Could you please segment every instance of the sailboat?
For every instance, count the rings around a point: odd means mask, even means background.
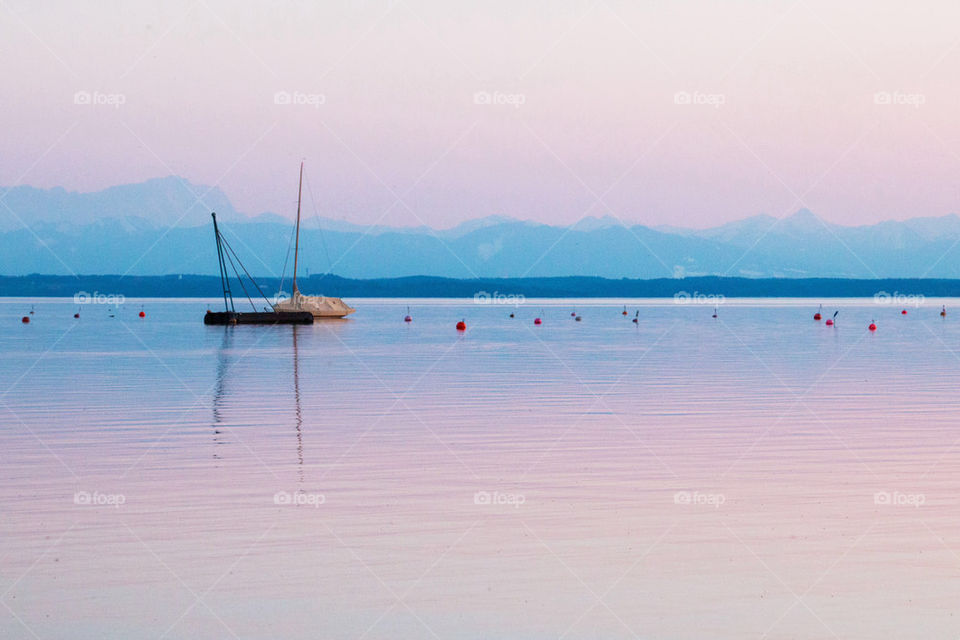
[[[297,276],[299,245],[299,232],[301,216],[302,185],[303,179],[303,162],[301,162],[297,213],[292,294],[290,298],[273,304],[273,309],[278,312],[285,311],[308,311],[316,318],[342,318],[356,311],[339,298],[323,296],[310,296],[301,294],[298,289],[297,282]]]

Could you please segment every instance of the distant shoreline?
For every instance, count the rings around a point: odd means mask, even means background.
[[[611,279],[596,277],[500,278],[460,279],[426,276],[374,279],[350,279],[327,275],[299,279],[300,290],[305,294],[357,298],[459,298],[519,296],[531,298],[659,298],[717,296],[728,298],[825,298],[892,296],[960,297],[960,279],[924,279],[760,278],[756,279],[709,276],[672,279]],[[0,297],[70,297],[80,294],[122,295],[126,297],[190,298],[220,297],[222,293],[219,276],[185,275],[144,276],[94,275],[72,276],[28,275],[24,276],[0,276]],[[280,278],[258,278],[258,283],[266,295],[272,296],[279,290]],[[234,283],[234,298],[244,298],[241,288]],[[291,284],[287,278],[283,289],[289,293]],[[256,294],[247,282],[251,296]]]

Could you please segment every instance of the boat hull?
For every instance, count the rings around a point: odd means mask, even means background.
[[[216,312],[208,311],[204,317],[204,325],[265,325],[288,324],[311,324],[315,321],[313,315],[304,311],[246,312]]]

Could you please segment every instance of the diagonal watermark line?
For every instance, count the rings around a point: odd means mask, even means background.
[[[861,336],[828,367],[800,394],[796,394],[784,383],[778,379],[778,383],[782,385],[794,398],[794,402],[763,432],[751,444],[730,466],[727,470],[719,476],[721,480],[727,476],[740,461],[744,459],[776,426],[780,424],[795,407],[801,404],[809,411],[813,412],[802,400],[867,336],[865,331]],[[724,323],[725,328],[733,334],[743,346],[769,370],[765,362],[746,345],[742,341],[737,334]],[[845,447],[855,455],[874,476],[878,478],[877,474],[853,451],[846,444]],[[814,414],[815,418],[823,424],[821,420]]]
[[[680,476],[664,461],[656,453],[622,418],[607,405],[603,396],[596,393],[578,375],[555,351],[532,330],[528,327],[525,328],[536,338],[545,349],[549,353],[569,372],[588,393],[604,405],[624,428],[631,433],[638,442],[668,471],[676,478]]]
[[[809,13],[824,29],[831,36],[858,62],[862,65],[864,69],[874,77],[879,82],[883,81],[881,77],[849,44],[834,31],[830,28],[826,22],[820,18],[818,14],[814,12],[805,1],[804,6]]]
[[[194,402],[190,409],[206,399],[206,397],[196,394],[182,379],[179,375],[170,368],[162,358],[135,333],[132,330],[127,324],[121,321],[127,330],[137,339],[147,352],[160,362],[163,366],[194,398]],[[221,428],[227,429],[240,445],[241,444],[269,473],[279,480],[280,477],[243,439],[238,436],[235,429],[231,426],[227,424],[221,424]]]
[[[79,278],[78,274],[41,238],[35,230],[12,209],[5,201],[9,193],[15,187],[11,186],[6,188],[0,196],[0,202],[21,225],[29,231],[34,238],[76,278]],[[78,124],[79,120],[72,123],[53,143],[46,148],[44,152],[33,161],[14,183],[15,185],[19,185],[23,180],[54,148],[60,144]]]
[[[657,338],[627,369],[608,389],[594,399],[591,405],[569,426],[543,451],[538,459],[524,472],[518,481],[523,481],[529,474],[552,450],[556,448],[562,439],[573,429],[581,424],[584,418],[614,390],[646,357],[661,341],[668,334],[675,328],[679,321],[675,321],[672,325]],[[606,409],[610,409],[608,405]]]
[[[181,584],[194,596],[194,600],[174,622],[160,635],[160,640],[167,636],[197,604],[201,604],[216,617],[235,638],[239,637],[233,631],[209,605],[204,599],[242,560],[246,558],[255,547],[277,526],[275,522],[265,531],[238,556],[234,560],[224,572],[202,593],[198,595],[193,589],[189,588],[183,580],[128,526],[124,523],[128,530],[170,573],[174,575]]]
[[[636,640],[640,640],[640,636],[604,601],[602,597],[583,580],[578,573],[573,570],[565,560],[558,554],[538,535],[529,526],[525,521],[522,524],[525,530],[543,546],[596,600],[598,604],[600,604],[633,636]]]
[[[12,384],[8,386],[6,390],[0,394],[0,402],[42,361],[78,324],[71,324],[69,328],[64,332],[46,349],[35,359],[31,365],[16,378]]]
[[[31,636],[37,640],[41,640],[40,638],[26,622],[7,604],[5,600],[0,599],[0,603],[9,611],[20,624]]]
[[[214,190],[231,171],[259,144],[262,139],[274,129],[277,123],[273,122],[239,157],[234,160],[222,175],[200,196],[195,196],[195,201],[191,203],[176,221],[166,229],[142,255],[121,275],[121,279],[127,275],[153,250],[198,203],[210,208],[202,199]],[[169,167],[126,123],[121,121],[122,125],[147,149],[149,153],[170,171]]]
[[[850,145],[844,151],[801,195],[797,194],[778,173],[773,170],[735,131],[721,121],[719,122],[736,141],[764,167],[769,174],[773,177],[794,197],[795,201],[790,207],[801,205],[809,209],[804,197],[838,165],[840,161],[859,145],[866,135],[879,125],[879,122],[867,129]],[[845,241],[828,225],[818,216],[814,214],[814,218],[875,278],[880,278]],[[784,219],[790,211],[788,210],[763,232],[759,237],[723,274],[727,275],[740,262]]]
[[[564,167],[570,175],[574,177],[595,200],[588,211],[598,203],[605,205],[609,214],[616,218],[627,231],[643,246],[645,250],[663,266],[672,277],[673,269],[667,265],[637,233],[620,218],[604,200],[603,196],[599,195],[531,128],[528,124],[523,123],[527,130],[542,147]],[[664,137],[672,131],[676,124],[675,122],[670,128],[660,136],[641,158],[651,151]],[[607,191],[604,195],[624,177],[625,175],[619,178]],[[565,235],[572,227],[568,227],[561,236]],[[541,256],[537,261],[542,260],[544,256]],[[556,241],[550,248],[556,245]],[[529,273],[529,269],[524,273]]]
[[[395,400],[390,410],[398,403],[402,403],[405,409],[418,420],[423,427],[427,429],[436,441],[440,444],[468,471],[479,481],[480,477],[471,466],[466,463],[420,416],[418,412],[414,411],[405,401],[405,397],[413,388],[408,389],[403,395],[396,394],[378,374],[352,349],[330,328],[330,333],[334,336],[352,357],[364,367],[370,375],[374,377]],[[446,352],[433,363],[438,363],[446,354]]]
[[[797,0],[771,22],[768,26],[754,42],[741,52],[731,65],[717,79],[717,84],[722,83],[739,65],[742,61],[772,33],[801,2],[803,0]]]
[[[123,80],[133,72],[139,65],[166,37],[173,29],[181,24],[194,10],[201,2],[197,1],[192,4],[180,19],[173,21],[164,32],[159,35],[134,61],[127,69],[127,70],[118,77],[118,80]]]
[[[321,523],[336,541],[352,555],[380,584],[396,601],[387,609],[383,612],[359,638],[361,640],[367,636],[379,623],[385,617],[399,604],[405,607],[431,635],[440,640],[439,637],[405,601],[410,592],[472,531],[481,520],[476,520],[450,545],[437,557],[434,561],[403,593],[398,595],[366,561],[350,546],[331,528],[325,522]]]
[[[64,531],[54,543],[46,547],[42,552],[26,570],[0,595],[0,602],[5,602],[6,598],[10,593],[26,576],[30,574],[43,558],[52,550],[57,547],[64,538],[76,527],[77,523],[74,522]]]
[[[366,228],[364,232],[331,266],[329,272],[362,240],[373,231],[374,227],[397,205],[401,205],[414,216],[445,249],[458,260],[469,273],[475,278],[480,278],[459,255],[455,253],[445,241],[408,205],[404,199],[440,162],[444,160],[477,125],[479,121],[475,121],[456,138],[453,142],[402,195],[397,194],[395,190],[390,187],[350,146],[325,123],[321,121],[324,126],[343,148],[361,164],[367,172],[379,182],[396,200],[386,209],[374,223]]]
[[[47,444],[29,425],[4,402],[0,400],[0,405],[16,419],[20,425],[28,431],[46,451],[52,455],[71,475],[74,481],[79,481],[80,477],[63,459],[63,458],[52,449]]]
[[[633,563],[629,568],[625,571],[602,593],[597,598],[558,638],[558,640],[563,640],[576,626],[585,617],[598,605],[602,603],[604,598],[628,575],[635,569],[637,565],[649,555],[670,532],[676,527],[676,522],[667,528]]]
[[[384,419],[391,414],[393,410],[437,365],[441,361],[458,345],[455,340],[441,355],[433,361],[430,365],[407,390],[389,407],[373,421],[347,449],[319,476],[318,480],[325,478],[329,472],[351,453],[354,448]]]
[[[264,61],[261,56],[254,51],[252,47],[231,28],[223,18],[215,11],[210,6],[205,0],[198,0],[199,4],[202,4],[208,11],[223,27],[231,36],[246,49],[263,68],[275,78],[279,78],[278,74],[268,65]]]
[[[447,53],[455,59],[462,69],[473,76],[475,80],[479,82],[481,78],[470,66],[466,64],[462,57],[445,42],[437,31],[416,11],[407,3],[402,0],[396,0],[396,4],[402,4],[406,10],[414,16],[434,37],[441,45]]]
[[[0,5],[12,16],[20,23],[21,27],[31,35],[63,68],[75,78],[80,78],[79,74],[63,60],[63,58],[59,55],[48,45],[46,41],[39,36],[18,14],[14,12],[4,0],[0,0]]]
[[[808,604],[775,572],[763,558],[756,553],[752,547],[751,547],[724,522],[724,526],[731,535],[759,562],[773,578],[810,612],[833,637],[839,640],[839,637]]]
[[[215,380],[204,393],[199,395],[195,401],[181,413],[174,422],[170,424],[166,430],[155,439],[120,477],[122,479],[126,477],[149,453],[161,443],[174,428],[181,425],[185,417],[197,407],[200,403],[210,399],[210,395],[217,387],[220,383],[220,380]],[[266,332],[261,332],[255,342],[249,347],[232,362],[225,365],[221,378],[226,376],[230,367],[236,365],[241,361],[263,341],[269,334]]]
[[[653,56],[662,67],[671,75],[676,77],[677,73],[664,61],[662,57],[647,44],[646,40],[641,37],[634,28],[630,25],[621,17],[619,13],[614,10],[610,3],[605,0],[599,0],[599,3],[604,5],[609,12],[634,38],[649,54]]]
[[[938,467],[944,459],[952,453],[960,442],[960,436],[951,443],[931,465],[927,465],[920,479],[924,479]],[[960,362],[960,355],[928,326],[926,322],[921,321],[921,325],[932,335],[936,338],[945,349],[956,359]]]
[[[623,228],[631,232],[652,255],[656,256],[643,240],[633,232],[632,228],[616,215],[603,199],[613,189],[628,175],[629,175],[640,161],[648,156],[658,145],[661,141],[675,129],[678,123],[674,122],[670,127],[654,140],[652,144],[641,154],[635,158],[623,173],[599,195],[594,194],[594,202],[583,212],[582,217],[587,215],[596,205],[601,204],[605,205],[608,213],[618,220]],[[526,277],[579,223],[579,221],[567,226],[564,230],[539,258],[529,266],[520,277]],[[660,263],[666,265],[661,259]],[[572,170],[568,167],[568,171]]]
[[[759,639],[764,640],[780,622],[784,618],[794,609],[796,605],[801,603],[803,598],[807,596],[833,569],[839,563],[870,533],[876,525],[876,522],[872,522],[866,531],[836,559],[832,563],[803,593],[798,596],[794,593],[795,600],[769,627]],[[810,608],[804,603],[804,607]]]
[[[601,0],[597,0],[589,5],[560,35],[543,53],[540,57],[536,59],[532,65],[519,75],[518,79],[522,81],[541,65],[548,56],[574,31],[581,25],[586,18],[597,6],[601,4]]]

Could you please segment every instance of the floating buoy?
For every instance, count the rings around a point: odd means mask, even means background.
[[[571,312],[571,317],[576,317],[577,315],[575,311]]]
[[[946,316],[946,312],[945,307],[944,305],[940,313],[941,318]]]
[[[410,310],[408,306],[407,309],[407,314],[404,318],[404,322],[408,322],[406,323],[412,322],[412,317],[410,314]]]
[[[634,324],[638,324],[639,322],[638,317],[639,319],[639,310],[637,310],[635,316],[632,321]]]
[[[34,315],[34,307],[35,306],[31,305],[31,309],[29,313],[30,315]]]
[[[834,321],[832,319],[828,319],[825,324],[828,326],[832,326],[834,325]]]
[[[22,319],[22,323],[24,323],[25,324],[30,322],[30,320],[29,316],[23,316]]]
[[[466,326],[465,322],[462,320],[456,324],[456,329],[459,331],[464,331],[466,330]]]
[[[510,313],[509,317],[514,319],[515,315],[514,313]]]
[[[875,322],[872,321],[868,328],[870,332],[871,331],[876,331],[877,327],[875,323]]]
[[[579,322],[583,320],[582,319],[581,316],[577,315],[576,317],[575,315],[575,321]]]
[[[718,318],[718,310],[715,306],[714,312],[712,316],[712,318]]]
[[[537,317],[536,319],[535,317],[534,324],[537,325],[541,325],[542,323],[542,322],[541,318]]]
[[[622,314],[623,316],[627,316],[628,314],[626,307],[623,308]]]
[[[903,315],[907,315],[907,313],[908,313],[906,309],[905,309],[901,311],[902,316]]]
[[[822,311],[822,304],[818,307],[818,311],[814,314],[814,320],[816,321],[820,321],[822,317],[821,313]]]
[[[80,316],[79,312],[77,313],[75,313],[73,317],[76,318],[80,318]]]
[[[835,319],[840,311],[835,311],[835,312],[832,318],[828,319],[827,320],[825,324],[828,326],[833,326],[835,323]]]
[[[145,318],[145,312],[141,310],[138,315],[139,315],[140,318]]]

